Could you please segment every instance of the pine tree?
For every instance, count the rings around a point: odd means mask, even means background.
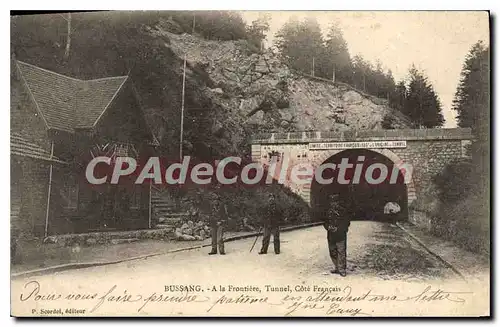
[[[371,72],[372,78],[374,82],[373,89],[374,93],[377,97],[389,100],[393,97],[395,97],[395,89],[396,87],[393,75],[391,69],[385,72],[380,61],[377,60],[376,65],[375,71]]]
[[[394,95],[390,97],[390,106],[402,112],[405,112],[405,107],[407,92],[406,86],[404,80],[402,80],[395,86],[393,94],[395,94]]]
[[[384,73],[385,80],[383,92],[386,94],[387,99],[391,104],[391,99],[395,97],[396,97],[396,84],[393,75],[392,71],[389,69],[385,75]]]
[[[482,122],[484,113],[489,111],[489,75],[490,71],[489,64],[489,48],[485,46],[483,42],[479,41],[472,47],[467,56],[461,74],[461,78],[453,102],[453,110],[457,111],[458,126],[463,127],[468,127],[477,128]]]
[[[314,76],[318,76],[325,77],[325,62],[324,57],[325,55],[324,42],[320,26],[316,19],[312,17],[307,17],[301,24],[299,38],[305,40],[305,44],[304,53],[306,60],[309,64],[311,73]],[[307,62],[306,65],[307,68]]]
[[[313,74],[313,61],[314,63],[314,73],[322,71],[322,56],[324,56],[324,43],[320,27],[316,20],[312,18],[308,18],[301,22],[295,17],[291,17],[275,35],[275,45],[278,49],[283,60],[292,68],[307,74]]]
[[[298,61],[300,53],[299,30],[300,26],[300,22],[296,16],[292,16],[280,29],[276,34],[274,44],[279,51],[281,57],[290,67],[294,69],[301,70]]]
[[[330,25],[325,42],[325,52],[326,70],[325,75],[330,74],[332,79],[334,75],[336,80],[348,83],[352,82],[352,65],[347,43],[343,36],[343,33],[338,24],[334,22]]]
[[[360,55],[356,55],[353,59],[352,63],[353,67],[353,83],[355,87],[365,92],[369,92],[368,88],[369,84],[369,79],[370,71],[373,69],[369,63]]]
[[[431,84],[425,75],[412,66],[409,71],[409,82],[404,109],[403,112],[414,122],[416,127],[425,128],[441,127],[444,123],[444,117],[442,113],[441,103]]]
[[[440,189],[440,197],[442,201],[441,218],[456,221],[455,228],[465,231],[454,236],[455,239],[460,238],[464,239],[463,243],[475,251],[483,251],[488,254],[490,243],[490,163],[489,142],[490,84],[489,49],[480,41],[474,44],[466,57],[461,74],[461,79],[458,86],[453,103],[453,108],[458,114],[458,126],[463,127],[470,127],[475,137],[470,148],[471,161],[462,161],[450,164],[444,170],[435,180]]]
[[[489,47],[486,47],[482,41],[479,41],[473,45],[466,58],[461,74],[461,79],[458,86],[453,103],[453,108],[458,114],[458,126],[463,127],[471,127],[475,137],[475,140],[472,145],[472,157],[476,164],[478,171],[479,178],[488,179],[489,173],[489,149],[490,145],[489,140],[490,98],[490,77],[489,54]]]

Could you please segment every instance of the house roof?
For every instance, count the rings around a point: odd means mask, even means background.
[[[14,155],[52,162],[67,164],[64,161],[54,156],[51,156],[51,153],[40,146],[27,139],[20,134],[19,133],[11,132],[10,143],[11,151],[11,155]]]
[[[21,73],[22,79],[29,91],[48,128],[52,128],[65,131],[72,132],[79,128],[90,128],[94,126],[123,86],[129,76],[121,76],[104,78],[89,80],[82,80],[59,74],[21,61],[17,61],[18,66]]]

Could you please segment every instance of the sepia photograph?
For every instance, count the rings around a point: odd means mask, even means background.
[[[491,110],[490,12],[486,11],[168,11],[10,12],[10,312],[13,317],[463,317],[487,318],[491,316],[490,114]]]

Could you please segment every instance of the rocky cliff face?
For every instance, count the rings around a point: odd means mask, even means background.
[[[308,77],[299,77],[292,82],[290,88],[290,106],[287,111],[282,109],[282,113],[296,118],[296,127],[300,130],[320,130],[341,131],[351,129],[381,129],[385,117],[391,117],[392,124],[391,128],[404,128],[410,126],[409,120],[388,107],[387,101],[363,93],[344,83],[336,83]]]
[[[148,33],[160,38],[169,40],[166,44],[180,59],[186,56],[188,65],[187,79],[194,78],[193,72],[206,79],[202,93],[211,103],[211,129],[205,132],[219,137],[222,145],[218,151],[227,154],[242,154],[241,150],[248,150],[248,137],[254,133],[275,131],[280,132],[307,130],[322,130],[339,131],[354,129],[404,128],[410,126],[410,122],[401,114],[388,107],[387,101],[363,93],[346,84],[300,75],[287,68],[272,51],[267,50],[262,53],[255,53],[245,41],[210,41],[186,34],[179,35],[168,32],[165,27],[161,24],[148,29]],[[188,148],[194,146],[186,140]]]

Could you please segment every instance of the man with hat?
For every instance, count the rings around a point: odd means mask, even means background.
[[[227,216],[227,210],[225,204],[221,200],[218,194],[214,193],[212,200],[212,209],[210,217],[210,225],[212,241],[212,249],[209,255],[217,254],[217,247],[220,255],[225,255],[224,242],[224,229],[225,229],[228,217]]]
[[[330,257],[331,257],[334,267],[331,273],[338,273],[345,278],[346,274],[346,259],[347,233],[350,225],[351,205],[349,192],[343,192],[341,197],[339,194],[332,194],[328,196],[328,204],[325,217],[324,226],[327,231],[327,237]]]
[[[275,196],[273,193],[269,193],[268,203],[263,214],[263,234],[262,247],[259,254],[266,254],[269,246],[271,234],[273,235],[274,250],[275,254],[280,254],[280,224],[283,218],[283,213],[277,205]]]

